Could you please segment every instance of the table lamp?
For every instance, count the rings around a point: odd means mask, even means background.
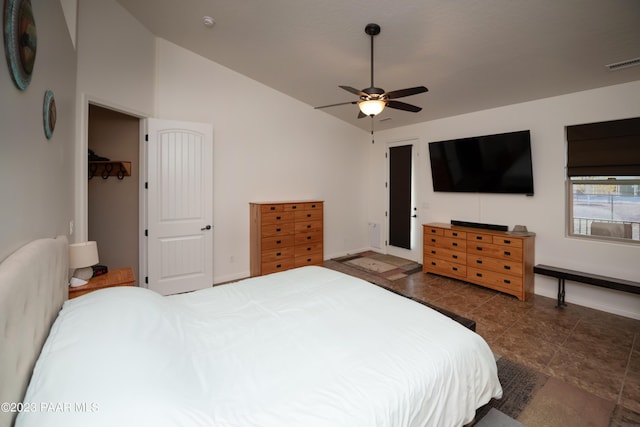
[[[99,262],[97,247],[96,241],[88,241],[88,242],[69,244],[69,254],[70,268],[75,269],[72,277],[87,282],[93,275],[93,268],[90,268]]]

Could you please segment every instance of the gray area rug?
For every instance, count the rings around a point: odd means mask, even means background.
[[[526,427],[525,425],[517,421],[496,409],[492,407],[487,414],[478,422],[473,427]]]

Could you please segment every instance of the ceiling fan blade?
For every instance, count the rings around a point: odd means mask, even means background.
[[[418,112],[422,110],[422,108],[417,106],[402,102],[398,101],[390,100],[387,103],[387,107],[406,111],[413,112]]]
[[[388,92],[386,94],[387,99],[395,99],[413,95],[426,92],[429,90],[426,87],[422,86],[415,87]]]
[[[345,102],[333,104],[314,107],[315,109],[319,109],[331,107],[350,104],[355,104],[358,102],[356,101],[352,101],[348,102]]]
[[[366,96],[366,94],[359,90],[349,86],[344,86],[340,85],[339,87],[353,94],[360,96]]]

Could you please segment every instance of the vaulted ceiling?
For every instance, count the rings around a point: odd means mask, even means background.
[[[316,106],[357,100],[357,96],[340,89],[339,84],[360,89],[370,87],[370,38],[363,30],[371,22],[381,25],[381,33],[375,37],[375,85],[388,91],[423,85],[430,91],[400,100],[424,108],[418,113],[387,109],[374,118],[375,129],[380,130],[521,102],[633,81],[640,80],[640,66],[610,70],[605,65],[640,57],[640,0],[313,0],[116,0],[154,34],[238,72],[303,102],[311,109]],[[369,118],[357,119],[358,106],[350,104],[317,110],[317,114],[329,114],[367,130],[372,126]],[[215,25],[207,28],[203,23],[203,16],[214,17]]]

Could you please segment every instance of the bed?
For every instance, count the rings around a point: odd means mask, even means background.
[[[481,337],[432,309],[366,282],[322,267],[305,267],[184,294],[164,297],[145,289],[124,287],[101,290],[64,303],[39,355],[16,421],[16,427],[49,426],[279,426],[461,426],[472,421],[476,409],[502,393],[492,352]]]

